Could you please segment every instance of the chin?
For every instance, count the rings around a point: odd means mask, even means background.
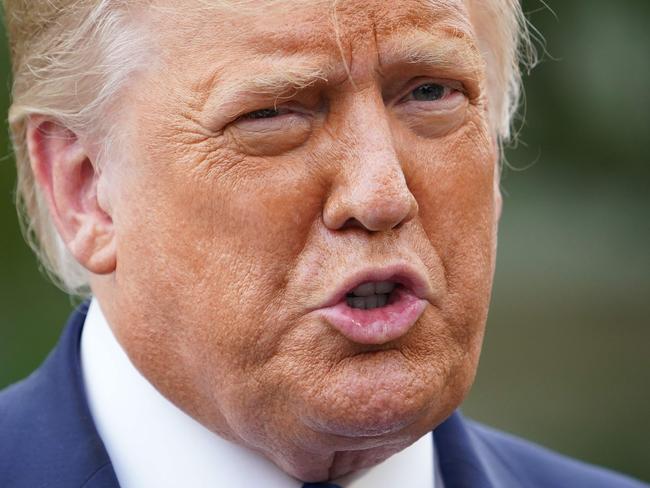
[[[426,365],[413,365],[398,349],[361,354],[348,358],[328,373],[322,387],[310,390],[302,399],[302,413],[304,421],[314,430],[327,434],[350,438],[364,438],[394,436],[414,430],[428,429],[438,416],[442,403],[440,396],[445,388]]]

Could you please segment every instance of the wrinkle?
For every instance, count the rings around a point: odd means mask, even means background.
[[[352,62],[352,51],[350,48],[350,61],[346,60],[346,56],[341,39],[341,36],[337,14],[337,10],[338,4],[340,0],[333,0],[332,7],[332,16],[334,33],[335,37],[335,41],[339,52],[341,61],[347,75],[347,78],[356,91],[357,89],[352,74],[351,66]]]

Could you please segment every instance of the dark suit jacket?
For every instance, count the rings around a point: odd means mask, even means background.
[[[0,392],[0,488],[41,488],[99,488],[118,487],[111,461],[95,428],[86,400],[82,378],[79,349],[81,333],[87,310],[85,303],[72,315],[59,343],[39,369],[26,379]],[[608,471],[571,460],[529,443],[465,419],[457,412],[433,431],[441,470],[446,488],[530,487],[543,488],[565,487],[570,488],[640,488],[648,485]]]

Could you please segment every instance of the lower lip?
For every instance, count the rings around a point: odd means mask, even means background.
[[[320,314],[338,331],[351,341],[362,344],[383,344],[397,339],[407,333],[420,317],[426,307],[427,302],[407,290],[398,288],[393,291],[389,305],[368,310],[351,308],[344,299],[336,305],[319,310]]]

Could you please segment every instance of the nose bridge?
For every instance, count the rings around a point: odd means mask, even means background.
[[[391,202],[397,203],[410,192],[407,187],[405,176],[393,142],[392,135],[388,129],[377,127],[386,124],[374,123],[367,126],[363,131],[366,135],[355,149],[349,164],[349,171],[347,178],[349,186],[348,190],[358,203],[387,204]]]
[[[354,143],[355,149],[364,153],[372,152],[388,154],[395,154],[393,139],[384,104],[381,94],[372,89],[367,89],[354,95],[350,104],[349,117],[346,125]]]
[[[329,227],[338,228],[351,223],[371,231],[378,231],[391,229],[413,218],[417,213],[417,202],[408,187],[381,97],[359,96],[349,114],[347,135],[344,139],[344,149],[337,181],[325,209],[325,220]]]

